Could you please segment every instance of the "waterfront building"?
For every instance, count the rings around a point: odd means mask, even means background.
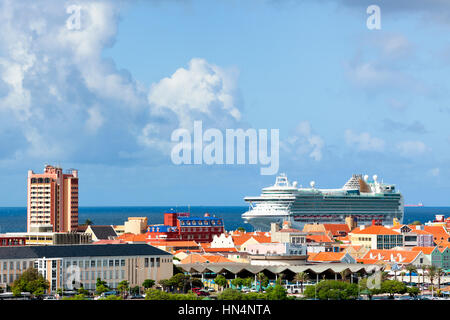
[[[92,241],[107,240],[112,240],[116,239],[118,235],[117,234],[114,229],[113,226],[109,225],[89,225],[84,233],[90,235],[92,239]]]
[[[21,246],[26,244],[26,238],[22,236],[16,236],[5,234],[7,235],[0,235],[0,247],[9,246]]]
[[[303,232],[322,232],[328,234],[332,237],[344,237],[348,235],[348,234],[351,230],[347,224],[335,224],[327,223],[325,224],[313,223],[311,224],[305,224],[303,228]]]
[[[271,227],[270,236],[272,242],[289,243],[296,244],[306,244],[306,233],[303,232],[297,229],[294,229],[289,221],[284,221],[281,230],[277,223],[271,223]]]
[[[144,279],[152,279],[157,281],[170,278],[173,274],[173,268],[172,255],[164,251],[146,244],[124,244],[106,245],[79,245],[43,246],[0,247],[0,286],[4,288],[18,278],[23,271],[30,267],[34,267],[49,281],[50,287],[48,291],[53,293],[60,288],[70,289],[73,280],[76,282],[74,286],[78,288],[82,283],[85,289],[94,291],[97,278],[105,280],[110,288],[116,288],[119,282],[127,280],[131,286],[141,286]]]
[[[195,241],[199,243],[207,243],[212,241],[214,236],[218,236],[225,232],[223,219],[212,216],[212,217],[207,213],[202,217],[191,217],[189,212],[180,213],[172,210],[164,214],[164,225],[152,225],[148,226],[147,231],[148,239],[154,240]]]
[[[368,248],[373,249],[390,249],[396,247],[403,247],[403,236],[401,233],[388,228],[381,225],[376,225],[374,224],[370,226],[361,226],[352,230],[349,234],[350,240],[352,245],[361,245]]]
[[[424,247],[434,246],[434,239],[433,234],[429,232],[424,230],[424,225],[402,225],[397,227],[394,226],[392,229],[395,231],[399,232],[404,235],[404,246],[407,247],[417,247],[415,246]]]
[[[424,225],[424,230],[432,234],[433,235],[433,239],[435,244],[439,243],[443,241],[450,242],[450,234],[445,226],[441,225],[435,226],[430,226]]]
[[[373,249],[368,252],[363,258],[357,261],[367,264],[373,264],[378,261],[387,263],[385,264],[393,265],[395,264],[403,267],[410,264],[422,269],[426,266],[431,265],[431,260],[422,251],[406,250],[383,250]]]
[[[73,169],[63,173],[62,168],[47,165],[42,174],[36,174],[30,170],[28,172],[27,185],[28,183],[27,200],[27,232],[61,232],[76,231],[78,226],[78,199],[79,187],[78,171]]]
[[[49,245],[80,244],[88,244],[92,242],[91,235],[82,233],[68,232],[17,232],[13,233],[6,233],[5,236],[8,237],[13,237],[26,239],[26,245]]]
[[[232,236],[233,242],[235,246],[238,251],[243,251],[243,252],[247,251],[247,246],[253,244],[264,243],[268,243],[273,242],[269,233],[257,232],[253,232],[251,233],[234,233]]]
[[[273,243],[262,243],[247,245],[246,252],[253,255],[307,255],[307,248],[305,244],[296,244],[284,242],[285,243],[277,243],[271,242]]]
[[[117,225],[113,226],[114,229],[118,236],[127,233],[131,233],[137,235],[141,234],[146,233],[148,225],[148,218],[146,217],[129,217],[127,221],[125,221],[123,225]]]

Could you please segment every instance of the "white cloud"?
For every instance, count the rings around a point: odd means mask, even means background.
[[[240,120],[241,114],[239,110],[236,106],[236,72],[231,70],[225,70],[202,59],[195,58],[190,61],[187,69],[183,68],[178,69],[172,76],[165,78],[153,85],[148,96],[154,114],[159,114],[169,111],[173,112],[179,121],[180,127],[190,129],[193,125],[193,121],[202,119],[206,117],[210,120],[220,119],[217,126],[227,118],[231,122]]]
[[[400,154],[404,156],[415,156],[423,154],[431,149],[425,145],[426,144],[421,141],[404,141],[397,144],[397,148]]]
[[[384,140],[376,137],[371,136],[369,133],[365,132],[360,133],[356,133],[349,129],[345,130],[345,138],[347,145],[356,147],[357,150],[362,151],[375,151],[380,152],[384,150],[385,144]]]
[[[429,173],[431,173],[429,174],[435,177],[439,176],[440,172],[440,169],[438,168],[432,168],[434,169],[430,169]]]
[[[322,150],[325,144],[323,138],[313,132],[311,125],[309,121],[303,121],[298,124],[295,130],[294,135],[290,136],[286,141],[281,144],[284,149],[290,153],[302,155],[307,154],[316,161],[320,161],[322,158]]]

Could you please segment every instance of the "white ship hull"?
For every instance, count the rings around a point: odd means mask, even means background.
[[[296,188],[296,182],[291,186],[284,176],[277,178],[276,184],[272,187],[264,188],[261,196],[255,197],[246,197],[245,200],[250,203],[250,209],[241,216],[245,222],[251,224],[255,230],[266,231],[270,230],[270,224],[274,222],[279,224],[285,221],[290,221],[293,227],[301,230],[306,223],[345,223],[345,218],[351,216],[358,225],[370,224],[373,220],[377,220],[386,225],[392,225],[395,218],[402,224],[404,207],[402,194],[394,191],[396,187],[375,182],[363,184],[359,175],[354,175],[342,189],[315,189],[312,182],[312,188]],[[354,188],[355,183],[360,183],[362,190]]]

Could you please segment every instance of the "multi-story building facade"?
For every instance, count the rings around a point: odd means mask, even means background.
[[[203,217],[191,217],[189,213],[167,212],[164,215],[164,225],[149,225],[147,231],[148,239],[153,240],[170,240],[195,241],[201,243],[211,242],[215,236],[218,236],[225,232],[223,221],[221,218],[213,217],[206,213]]]
[[[63,174],[62,168],[47,165],[44,170],[44,174],[36,174],[30,170],[28,172],[28,189],[27,212],[27,232],[33,232],[49,231],[58,232],[76,231],[78,224],[78,170],[71,170]]]
[[[23,236],[2,235],[1,235],[0,236],[0,247],[3,246],[18,246],[25,245],[26,243],[26,238]]]
[[[72,283],[77,289],[82,284],[86,290],[95,290],[97,278],[103,279],[110,288],[116,288],[119,282],[127,280],[131,286],[141,286],[145,279],[152,279],[157,281],[170,278],[173,274],[173,263],[171,254],[146,244],[113,244],[109,245],[33,246],[13,247],[0,247],[0,286],[5,288],[13,283],[27,268],[34,267],[47,279],[50,285],[49,292],[56,292],[58,288],[71,289]]]
[[[374,249],[391,249],[397,247],[402,247],[404,242],[404,237],[401,233],[380,225],[376,225],[366,226],[363,225],[353,230],[349,233],[349,237],[352,245],[360,245],[367,248]]]
[[[20,239],[24,240],[22,245],[49,245],[78,244],[88,244],[92,242],[91,235],[83,233],[63,232],[64,233],[46,232],[17,232],[13,233],[7,233],[3,235],[6,237]],[[3,238],[0,235],[0,245]]]

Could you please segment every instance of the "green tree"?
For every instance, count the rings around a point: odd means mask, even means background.
[[[239,291],[234,289],[228,288],[224,290],[217,296],[218,300],[242,300],[242,298],[243,294]]]
[[[407,289],[406,285],[403,283],[399,281],[393,280],[386,280],[381,283],[381,290],[383,293],[387,293],[389,294],[391,298],[393,298],[395,294],[402,294],[406,293]]]
[[[434,265],[428,265],[430,266],[426,266],[426,269],[425,267],[428,277],[429,277],[431,286],[435,287],[434,286],[434,282],[433,284],[435,278],[437,274],[437,267]],[[432,292],[433,294],[433,291]]]
[[[129,290],[129,282],[126,280],[124,280],[118,283],[118,287],[117,288],[120,293],[122,293],[122,296],[126,294],[125,293]]]
[[[39,273],[37,269],[31,267],[23,272],[12,284],[12,291],[15,296],[21,295],[21,292],[28,292],[35,296],[40,296],[44,294],[45,290],[49,288],[49,282]]]
[[[86,300],[86,299],[85,295],[81,294],[77,294],[79,295],[75,295],[71,297],[63,297],[63,300]]]
[[[245,228],[241,227],[239,227],[238,226],[237,231],[244,232],[245,232]]]
[[[106,296],[108,297],[102,297],[98,300],[123,300],[123,297],[122,296],[110,295]]]
[[[152,288],[155,284],[155,280],[151,279],[146,279],[142,284],[142,286],[146,289]]]
[[[412,297],[416,297],[420,292],[420,290],[416,287],[408,287],[407,289],[407,293]]]
[[[83,225],[86,226],[93,225],[93,221],[89,219],[86,219]]]
[[[96,293],[99,295],[110,290],[108,286],[106,281],[101,280],[101,278],[97,278],[96,283]]]
[[[259,281],[260,285],[258,291],[261,291],[262,289],[262,287],[267,287],[269,283],[269,280],[267,276],[262,272],[261,272],[257,274],[257,281]]]
[[[308,281],[309,277],[307,273],[303,272],[298,272],[294,277],[294,281],[299,282],[301,285],[301,293],[303,294],[304,289],[303,286],[304,282]]]
[[[155,289],[149,289],[146,291],[145,300],[170,300],[170,294],[164,291],[159,290]]]
[[[278,284],[277,284],[273,287],[271,287],[267,288],[266,292],[267,300],[286,300],[287,298],[287,292],[285,288]]]
[[[417,220],[413,222],[412,221],[411,225],[422,225],[422,222]]]
[[[89,291],[86,290],[82,284],[78,290],[78,294],[82,294],[86,296],[89,295]]]
[[[417,273],[417,269],[414,265],[410,264],[406,266],[406,270],[408,271],[410,280],[409,283],[410,286],[412,283],[412,273]]]
[[[304,294],[306,298],[314,298],[316,297],[321,300],[342,300],[355,299],[358,295],[358,289],[357,285],[346,282],[335,280],[324,280],[313,286],[309,286],[305,289]]]
[[[244,279],[238,277],[238,278],[233,279],[230,281],[233,286],[237,288],[239,288],[243,286]]]
[[[135,295],[140,294],[140,287],[138,286],[133,286],[135,287],[130,288],[130,293]]]
[[[222,275],[217,275],[215,279],[214,278],[214,283],[216,283],[222,290],[226,287],[227,283],[227,282],[226,278]]]

